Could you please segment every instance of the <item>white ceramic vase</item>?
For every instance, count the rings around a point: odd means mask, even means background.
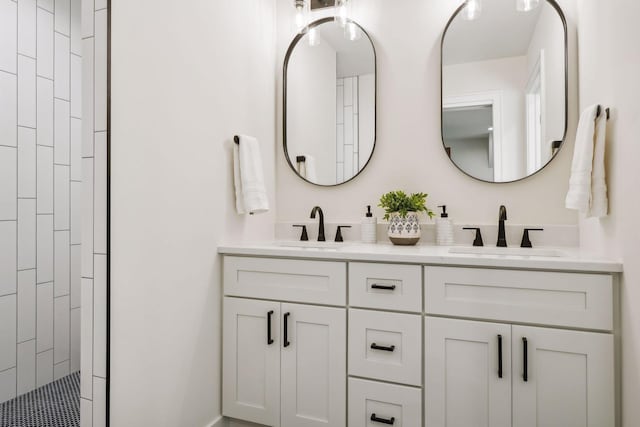
[[[415,212],[409,212],[404,218],[397,211],[390,214],[390,222],[388,228],[388,236],[391,242],[395,245],[405,245],[403,246],[415,245],[421,239],[421,231],[418,214]]]

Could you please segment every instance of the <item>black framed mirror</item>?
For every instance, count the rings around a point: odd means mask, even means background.
[[[354,21],[349,20],[343,25],[332,17],[315,21],[293,39],[285,57],[283,84],[283,142],[285,158],[292,169],[300,178],[312,184],[323,186],[335,186],[350,181],[363,171],[372,157],[376,141],[376,54],[372,40],[363,28]]]
[[[566,135],[568,103],[568,78],[567,25],[563,12],[554,0],[467,0],[456,11],[449,21],[442,37],[441,63],[442,81],[442,137],[445,150],[454,165],[469,176],[482,181],[494,183],[514,182],[536,174],[552,161],[562,146]]]

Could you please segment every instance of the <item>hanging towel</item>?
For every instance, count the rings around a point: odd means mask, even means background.
[[[608,212],[608,204],[607,189],[605,171],[605,153],[606,131],[608,121],[606,112],[602,111],[595,124],[595,136],[593,162],[593,167],[591,181],[591,203],[589,211],[587,215],[589,217],[601,218],[607,216]]]
[[[234,162],[234,173],[236,204],[236,209],[238,214],[243,214],[248,213],[253,214],[267,212],[269,208],[268,200],[266,192],[260,147],[256,138],[244,135],[239,136],[239,144],[234,144],[233,152]]]
[[[305,173],[304,178],[311,182],[316,183],[317,179],[316,162],[314,157],[309,155],[305,155],[305,159],[304,166]]]
[[[569,209],[575,209],[586,215],[589,212],[591,204],[591,184],[594,154],[594,138],[595,122],[598,105],[592,105],[584,110],[580,118],[576,138],[569,185],[569,190],[565,202],[565,206]]]

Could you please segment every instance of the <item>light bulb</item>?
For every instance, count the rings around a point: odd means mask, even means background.
[[[462,12],[462,15],[465,20],[474,20],[479,17],[482,10],[482,5],[481,0],[467,0],[466,4]]]
[[[308,43],[310,47],[318,46],[320,43],[320,39],[318,35],[317,29],[314,27],[309,30],[307,35],[308,37]]]
[[[360,39],[361,37],[361,33],[359,29],[355,23],[351,22],[350,21],[347,25],[345,30],[346,38],[351,41],[355,41]]]
[[[516,7],[517,11],[522,12],[527,12],[532,10],[539,6],[539,0],[516,0]]]
[[[348,12],[349,0],[336,0],[336,19],[340,25],[344,28],[346,26],[348,19]]]

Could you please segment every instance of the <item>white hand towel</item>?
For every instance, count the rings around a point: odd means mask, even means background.
[[[599,218],[607,216],[608,212],[608,201],[605,168],[605,149],[607,121],[607,115],[603,110],[595,123],[595,137],[593,161],[593,167],[591,181],[591,202],[589,211],[587,216]]]
[[[309,181],[315,183],[317,182],[317,177],[316,162],[314,157],[306,154],[305,159],[306,157],[305,164],[305,175],[304,177]]]
[[[234,174],[236,201],[236,207],[238,214],[243,214],[248,213],[253,214],[267,212],[269,207],[264,180],[264,176],[260,149],[258,141],[253,137],[242,135],[241,134],[239,144],[234,144]]]
[[[569,185],[569,190],[565,202],[565,206],[569,209],[574,209],[578,210],[582,213],[588,213],[591,205],[591,180],[593,164],[594,144],[594,134],[597,105],[592,105],[584,110],[580,118],[576,138]]]

